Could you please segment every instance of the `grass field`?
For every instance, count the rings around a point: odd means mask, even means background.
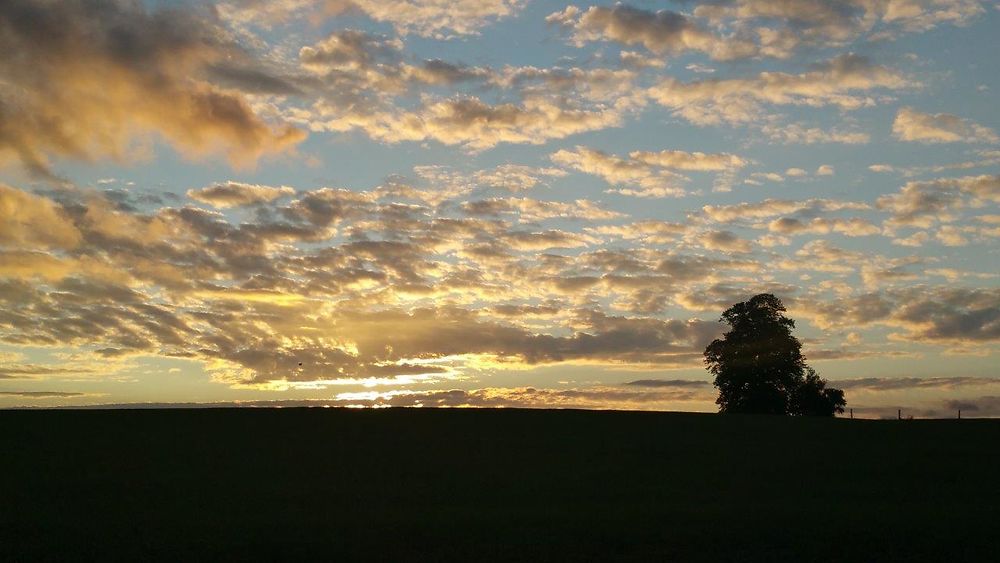
[[[1000,561],[1000,421],[854,421],[661,413],[513,410],[466,410],[209,409],[203,410],[0,411],[0,560],[342,560],[841,561]]]

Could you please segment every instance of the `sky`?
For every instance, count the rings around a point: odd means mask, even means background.
[[[990,416],[1000,416],[1000,114],[1000,2],[969,0],[719,0],[604,4],[538,0],[237,0],[193,3],[114,0],[8,0],[0,4],[0,234],[0,407],[144,404],[559,407],[713,412],[715,395],[701,352],[724,332],[721,311],[760,292],[774,293],[785,303],[809,364],[845,395],[856,416]]]

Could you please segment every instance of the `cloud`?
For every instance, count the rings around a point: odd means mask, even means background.
[[[867,236],[879,234],[881,229],[869,221],[858,218],[845,219],[837,218],[816,218],[806,221],[791,217],[783,217],[769,222],[767,227],[770,232],[778,233],[784,235],[815,234],[826,234],[834,232],[853,237],[858,236]]]
[[[608,191],[640,197],[681,197],[686,191],[679,185],[688,179],[676,171],[691,171],[728,173],[747,165],[747,161],[735,155],[724,153],[711,154],[675,150],[653,151],[632,151],[627,159],[583,146],[576,146],[573,150],[562,149],[549,156],[554,163],[600,177],[616,188]]]
[[[964,141],[965,142],[985,142],[994,143],[998,141],[998,137],[992,130],[951,114],[925,114],[909,108],[903,108],[898,111],[893,127],[893,132],[902,140],[927,142],[931,143]]]
[[[754,220],[789,214],[812,214],[844,210],[865,210],[871,208],[866,203],[814,198],[806,200],[767,199],[759,202],[748,202],[730,205],[707,205],[702,208],[703,214],[714,221],[723,222],[730,222],[742,220]]]
[[[741,238],[731,231],[709,231],[699,236],[698,240],[706,249],[727,252],[747,253],[752,251],[753,247],[751,242]]]
[[[901,328],[906,331],[896,336],[900,339],[931,344],[972,346],[1000,340],[1000,291],[995,288],[917,287],[897,288],[855,296],[835,302],[810,304],[800,303],[794,307],[810,315],[815,323],[822,328],[843,327],[859,327],[875,324]]]
[[[273,388],[370,378],[399,381],[403,378],[450,378],[461,368],[490,362],[511,366],[568,362],[673,366],[690,364],[708,335],[717,332],[715,323],[615,316],[599,310],[575,310],[572,323],[549,334],[507,316],[505,321],[479,312],[479,299],[506,296],[521,304],[542,285],[569,295],[581,296],[602,279],[594,275],[586,284],[570,284],[566,272],[573,264],[537,252],[555,248],[576,249],[602,243],[595,235],[552,228],[525,228],[494,219],[436,217],[424,205],[380,201],[380,193],[325,189],[299,193],[289,202],[262,197],[257,210],[234,225],[222,213],[191,207],[164,207],[151,215],[115,208],[95,194],[67,192],[63,203],[11,189],[12,198],[43,208],[76,228],[84,244],[73,257],[46,253],[41,222],[23,226],[27,233],[7,237],[17,248],[3,250],[16,265],[30,258],[30,268],[45,267],[53,273],[26,272],[0,279],[0,340],[13,345],[83,347],[106,359],[143,355],[199,358],[220,382]],[[517,221],[604,220],[620,217],[586,200],[567,203],[518,198],[484,199],[485,211],[512,215]],[[494,270],[487,259],[515,259],[511,251],[524,252],[529,269]],[[492,258],[472,252],[487,241],[501,249]],[[441,207],[456,213],[482,205],[473,200],[468,207],[457,203]],[[41,371],[8,370],[5,377],[41,376]],[[328,228],[338,224],[345,229],[345,239],[331,239]],[[597,266],[610,260],[593,255],[579,261]],[[295,241],[324,242],[296,248]],[[441,307],[428,306],[441,298]]]
[[[466,390],[363,392],[338,394],[336,399],[339,403],[361,406],[434,407],[581,408],[614,408],[634,410],[668,410],[671,404],[696,402],[711,403],[712,398],[706,394],[686,389],[660,390],[636,390],[602,386],[592,386],[580,388],[558,389],[529,387],[489,388]]]
[[[232,66],[233,61],[249,60],[249,56],[213,21],[209,10],[147,11],[142,4],[123,0],[73,1],[53,5],[35,0],[13,0],[0,6],[0,51],[19,55],[3,58],[0,65],[0,155],[13,158],[34,173],[52,176],[47,159],[53,155],[87,160],[109,157],[119,159],[138,152],[151,134],[163,137],[182,153],[194,157],[222,152],[234,165],[251,165],[262,155],[287,150],[303,139],[304,133],[280,123],[265,123],[241,94],[212,84],[209,70],[213,65]]]
[[[391,24],[399,35],[413,34],[440,39],[445,39],[457,35],[469,35],[478,34],[481,28],[501,19],[515,15],[524,5],[524,0],[457,0],[445,3],[435,0],[324,0],[317,2],[310,0],[228,0],[220,3],[217,8],[224,19],[237,27],[255,26],[267,29],[276,24],[284,23],[291,19],[306,19],[315,24],[328,18],[346,15],[362,14],[376,21]]]
[[[606,225],[586,228],[587,232],[592,232],[599,235],[616,237],[627,240],[639,240],[654,244],[661,244],[673,241],[688,232],[690,228],[687,224],[650,220],[646,220],[623,225]]]
[[[692,387],[697,388],[710,386],[711,382],[699,380],[682,380],[676,379],[672,380],[656,379],[644,379],[626,382],[624,385],[630,386],[654,388],[659,388],[663,387],[670,388],[681,388]]]
[[[587,9],[571,6],[549,15],[545,21],[572,29],[572,39],[578,45],[591,41],[615,41],[624,45],[642,45],[650,51],[663,55],[679,55],[688,51],[702,52],[716,60],[731,60],[758,57],[788,58],[804,47],[822,48],[841,47],[863,38],[873,41],[890,40],[903,34],[925,31],[945,23],[964,25],[986,12],[979,0],[849,0],[841,1],[819,0],[729,0],[697,3],[689,15],[668,10],[650,11],[620,3],[611,7],[593,6]]]
[[[926,114],[905,106],[899,110],[893,124],[893,134],[902,141],[929,143],[946,143],[955,142],[978,143],[998,143],[1000,139],[995,132],[988,128],[951,114]]]
[[[722,329],[715,321],[675,318],[676,307],[714,313],[759,291],[778,292],[817,328],[884,326],[898,329],[892,339],[936,342],[955,350],[995,341],[996,297],[987,289],[947,294],[937,287],[911,286],[909,294],[896,284],[922,277],[909,269],[917,262],[863,254],[808,240],[793,259],[769,265],[746,254],[755,248],[739,228],[773,229],[782,233],[856,232],[872,226],[831,213],[868,208],[867,204],[824,199],[778,200],[706,208],[682,222],[633,219],[589,200],[549,201],[524,197],[471,198],[464,186],[476,182],[451,168],[418,168],[412,186],[392,179],[367,191],[324,188],[256,199],[253,208],[233,214],[192,206],[128,207],[87,190],[64,190],[44,196],[8,188],[2,201],[45,212],[75,235],[62,241],[45,222],[27,221],[5,230],[0,259],[0,341],[8,345],[74,348],[106,360],[142,356],[187,358],[201,363],[217,382],[264,389],[321,388],[334,385],[440,383],[494,369],[517,370],[556,363],[640,369],[692,368],[700,365],[702,350]],[[783,272],[842,274],[838,267],[861,275],[865,284],[889,286],[861,304],[851,300],[866,295],[850,288],[833,300],[798,295],[801,289],[776,277]],[[7,379],[71,376],[75,361],[32,368],[12,360],[0,372]],[[965,189],[984,198],[990,190],[971,182]],[[737,228],[710,224],[736,222]]]
[[[947,225],[939,228],[935,235],[935,236],[944,246],[964,246],[969,243],[968,239],[961,234],[961,231],[958,227]]]
[[[932,2],[917,0],[784,0],[780,2],[765,0],[735,0],[724,2],[708,2],[698,5],[693,12],[696,17],[705,19],[713,26],[736,29],[751,29],[759,38],[764,52],[778,56],[787,56],[800,45],[839,46],[865,36],[872,40],[892,39],[901,34],[925,31],[944,23],[963,25],[985,12],[979,0],[943,0]]]
[[[504,164],[488,170],[478,171],[472,176],[477,183],[496,189],[501,189],[512,192],[521,192],[530,190],[544,183],[543,178],[556,178],[568,175],[565,171],[560,169],[547,167],[534,167],[510,164]]]
[[[964,207],[989,202],[995,203],[1000,202],[1000,176],[992,175],[981,175],[907,182],[898,193],[881,196],[877,200],[877,207],[892,214],[887,223],[891,226],[903,226],[928,227],[939,221],[947,221],[954,218],[954,212]]]
[[[551,95],[574,96],[593,102],[613,103],[621,107],[631,106],[636,107],[645,104],[640,92],[633,92],[633,83],[638,74],[635,70],[625,69],[563,67],[540,68],[532,66],[506,66],[499,70],[491,71],[489,80],[493,85],[507,90],[512,89],[520,90],[526,96]]]
[[[598,241],[588,236],[571,232],[552,229],[543,231],[511,231],[502,235],[502,241],[508,244],[511,248],[521,251],[532,251],[559,248],[583,248]]]
[[[764,0],[729,0],[722,2],[699,2],[689,15],[668,10],[650,11],[620,3],[611,7],[593,6],[586,9],[570,6],[547,17],[545,21],[571,29],[573,42],[578,46],[591,41],[615,41],[624,45],[641,45],[659,55],[680,55],[687,52],[701,52],[716,60],[732,60],[759,57],[789,58],[804,47],[822,48],[841,47],[864,37],[871,41],[890,40],[902,34],[924,31],[945,23],[964,25],[986,12],[978,0],[943,0],[932,2],[917,0],[852,0],[835,2],[826,0],[786,0],[779,2]],[[688,68],[700,73],[705,67],[692,62]]]
[[[711,74],[717,71],[716,69],[695,63],[693,63],[686,65],[686,69],[696,73],[705,74]]]
[[[994,418],[1000,416],[1000,396],[992,395],[983,396],[963,399],[951,399],[944,401],[943,408],[947,411],[949,415],[959,410],[963,411],[963,417],[987,417]]]
[[[725,153],[715,154],[709,154],[698,152],[689,152],[674,150],[666,150],[658,152],[634,151],[629,154],[630,159],[642,163],[676,170],[695,171],[724,171],[742,168],[747,165],[747,161],[735,155]]]
[[[49,199],[41,197],[7,186],[0,184],[0,244],[18,246],[71,249],[80,243],[82,236],[66,213]]]
[[[807,127],[797,123],[776,125],[766,124],[760,129],[767,137],[773,141],[785,144],[807,145],[829,143],[835,143],[851,145],[866,144],[870,141],[870,134],[861,131],[843,130],[839,128],[824,129],[816,127]]]
[[[248,378],[234,374],[228,380],[245,384],[256,384],[321,381],[370,377],[389,377],[410,374],[446,374],[449,357],[466,356],[471,361],[477,356],[496,366],[521,363],[535,365],[565,362],[600,363],[648,363],[654,365],[673,365],[697,362],[702,344],[718,330],[714,323],[667,321],[613,317],[597,314],[582,317],[582,331],[563,337],[535,334],[519,327],[479,319],[472,313],[455,309],[420,309],[412,312],[386,311],[326,320],[334,326],[346,321],[350,326],[350,338],[355,344],[350,349],[314,346],[290,348],[275,346],[276,342],[264,341],[236,349],[227,344],[219,349],[205,352],[252,370]]]
[[[85,396],[88,394],[77,392],[36,391],[0,391],[0,396],[9,396],[30,399],[42,399],[65,398]]]
[[[493,408],[590,409],[663,410],[690,410],[694,407],[706,411],[714,410],[710,394],[691,389],[636,390],[610,386],[593,385],[584,387],[560,388],[516,387],[488,387],[472,389],[447,389],[417,390],[399,389],[384,391],[375,390],[342,392],[328,399],[238,400],[234,401],[165,403],[158,402],[75,405],[67,408],[81,409],[98,408],[102,409],[191,408],[264,408],[343,407],[453,408],[470,407]]]
[[[655,56],[650,56],[634,51],[628,51],[624,50],[619,53],[620,61],[624,67],[632,69],[653,68],[664,68],[666,65],[665,61]]]
[[[243,400],[207,402],[157,402],[101,403],[53,407],[76,409],[136,409],[269,408],[323,408],[328,407],[351,408],[463,408],[468,407],[493,408],[588,409],[667,410],[690,410],[693,404],[710,411],[711,398],[680,391],[630,391],[611,387],[594,386],[582,388],[491,387],[467,390],[451,389],[414,391],[408,390],[343,392],[330,399],[299,399]]]
[[[974,151],[977,157],[943,164],[901,167],[882,163],[869,166],[870,171],[882,173],[898,173],[905,177],[915,177],[930,173],[935,174],[956,170],[967,170],[992,167],[1000,164],[1000,150],[992,149],[982,149]]]
[[[472,152],[488,149],[502,143],[537,144],[579,133],[621,125],[623,118],[646,104],[644,93],[631,87],[636,72],[625,69],[539,68],[531,66],[475,67],[434,59],[411,65],[400,40],[357,30],[340,30],[320,41],[299,50],[299,61],[307,75],[297,83],[308,94],[307,105],[283,104],[272,109],[288,121],[318,132],[346,132],[360,130],[372,138],[387,143],[434,140],[447,145],[460,145]]]
[[[471,215],[484,215],[488,216],[509,213],[516,213],[520,221],[540,221],[556,218],[572,219],[605,220],[621,218],[623,214],[605,209],[588,200],[577,200],[572,203],[549,201],[543,201],[527,198],[489,198],[491,199],[468,201],[460,205],[463,211]]]
[[[571,28],[574,32],[574,41],[580,43],[599,40],[614,41],[627,45],[640,45],[657,54],[678,54],[688,51],[697,51],[707,53],[715,60],[728,60],[751,57],[757,53],[756,46],[751,42],[715,36],[683,14],[668,10],[648,11],[619,3],[610,8],[594,6],[582,12],[576,6],[569,6],[562,11],[553,13],[546,18],[547,22]]]
[[[923,31],[931,29],[942,23],[951,23],[957,25],[966,25],[974,18],[984,13],[985,9],[978,0],[943,0],[931,3],[922,2],[918,0],[891,0],[887,2],[876,2],[872,4],[873,11],[881,17],[882,21],[900,26],[904,31]]]
[[[787,0],[779,4],[758,0],[736,0],[731,2],[709,3],[698,6],[695,10],[695,15],[720,23],[731,20],[746,22],[762,19],[783,21],[787,24],[794,22],[800,30],[801,35],[808,38],[820,35],[829,39],[844,40],[855,32],[854,28],[860,24],[857,2],[830,2],[822,0]]]
[[[66,367],[50,366],[34,364],[11,364],[0,367],[0,379],[39,379],[49,377],[61,377],[87,375],[94,375],[96,371],[88,367]]]
[[[217,183],[204,188],[188,190],[187,196],[192,199],[219,208],[245,206],[263,202],[270,202],[281,197],[295,195],[295,190],[289,186],[274,187],[250,184],[232,181]]]
[[[762,104],[807,106],[812,107],[835,106],[843,110],[852,110],[875,105],[876,99],[863,93],[878,89],[897,89],[908,85],[909,81],[897,71],[873,63],[865,57],[854,54],[844,54],[814,66],[812,70],[798,74],[779,72],[763,72],[752,78],[710,79],[682,82],[670,77],[649,89],[649,96],[661,105],[672,109],[675,114],[697,125],[709,125],[749,123],[759,120],[763,114]]]
[[[1000,385],[1000,379],[996,378],[957,376],[953,377],[896,377],[892,378],[880,377],[875,377],[848,379],[842,379],[831,381],[831,385],[847,390],[890,391],[921,389],[952,389],[971,386],[979,386]]]
[[[614,186],[625,185],[614,190],[619,193],[644,197],[681,197],[685,192],[678,184],[682,181],[680,176],[668,170],[659,170],[641,161],[621,158],[601,151],[577,145],[573,150],[560,149],[550,157],[554,163],[586,173],[598,176]]]
[[[772,172],[755,172],[750,175],[750,179],[746,180],[745,183],[750,183],[756,185],[761,185],[763,181],[776,182],[784,182],[784,177],[779,174]]]
[[[470,94],[444,99],[426,100],[421,107],[406,112],[394,109],[343,113],[342,108],[321,103],[315,106],[312,112],[298,112],[300,121],[316,131],[346,131],[361,129],[374,139],[391,142],[434,140],[446,145],[460,145],[472,151],[486,150],[502,143],[541,145],[552,139],[561,139],[578,133],[618,126],[622,123],[623,112],[621,108],[602,106],[584,107],[566,98],[530,97],[519,103],[506,103],[492,104]]]
[[[713,283],[707,286],[700,287],[698,291],[687,292],[676,296],[677,304],[691,311],[704,311],[709,312],[713,315],[730,307],[733,303],[745,301],[754,295],[760,293],[772,293],[786,300],[792,297],[799,290],[795,286],[774,282],[763,282],[755,280],[749,283],[737,285],[729,283]]]
[[[367,70],[382,62],[396,62],[403,47],[402,40],[372,34],[362,31],[350,29],[335,32],[313,45],[302,47],[299,51],[299,60],[304,67],[318,73],[322,73],[340,70]]]

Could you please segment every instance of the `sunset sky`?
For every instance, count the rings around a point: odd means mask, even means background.
[[[5,0],[0,10],[0,407],[146,403],[197,403],[564,407],[715,411],[715,391],[701,361],[704,347],[723,332],[720,311],[759,292],[772,292],[785,302],[809,364],[846,395],[857,416],[895,416],[898,407],[915,416],[1000,416],[1000,2],[970,0],[721,0],[592,4],[542,0],[236,0],[215,3]]]

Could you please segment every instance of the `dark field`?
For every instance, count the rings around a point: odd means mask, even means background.
[[[656,413],[500,410],[425,410],[222,409],[213,410],[0,411],[0,560],[376,560],[889,561],[1000,561],[1000,421],[855,421]]]

